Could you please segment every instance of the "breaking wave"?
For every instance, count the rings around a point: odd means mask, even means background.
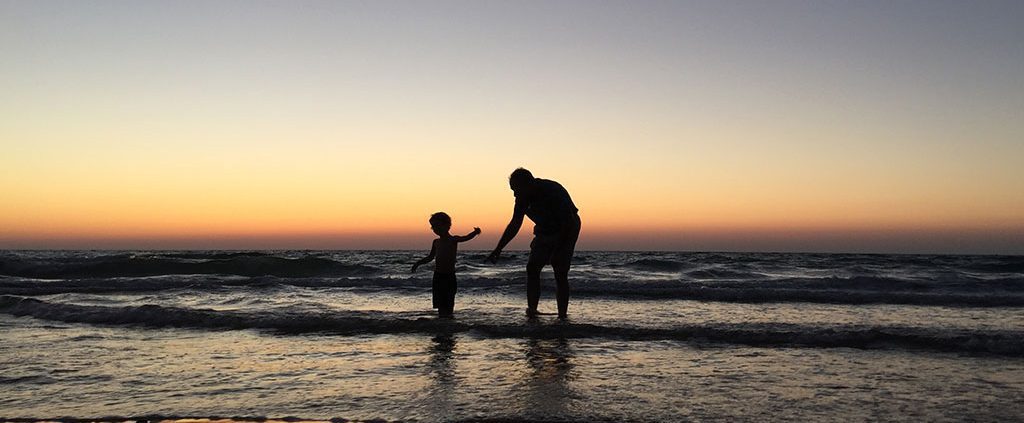
[[[372,311],[347,311],[313,312],[306,310],[275,309],[253,313],[170,307],[154,305],[111,307],[48,302],[37,299],[5,295],[0,297],[0,313],[61,322],[165,328],[185,328],[207,330],[236,330],[249,329],[266,330],[291,334],[308,333],[327,333],[341,335],[422,333],[463,333],[492,338],[618,338],[632,340],[692,341],[755,346],[786,346],[820,348],[840,347],[878,349],[898,348],[1024,356],[1024,332],[989,330],[946,330],[897,326],[870,326],[848,325],[815,326],[775,323],[679,325],[668,327],[635,327],[569,323],[535,324],[518,320],[500,321],[493,318],[471,317],[454,320],[427,318],[421,314]]]
[[[856,277],[850,278],[831,278],[799,278],[771,281],[762,280],[697,282],[670,280],[629,281],[572,279],[573,297],[620,298],[634,300],[690,300],[746,303],[799,302],[836,304],[898,304],[958,307],[1024,307],[1024,279],[1002,279],[928,283],[887,278]],[[32,296],[68,293],[103,294],[139,293],[172,290],[213,291],[228,289],[277,289],[300,288],[321,289],[340,288],[385,291],[425,291],[431,288],[430,280],[423,277],[281,277],[271,276],[249,277],[203,275],[195,276],[180,275],[133,278],[47,280],[10,278],[0,278],[0,294]],[[460,289],[492,289],[519,290],[525,285],[523,279],[514,277],[459,277]],[[551,280],[545,280],[544,285],[551,285]]]

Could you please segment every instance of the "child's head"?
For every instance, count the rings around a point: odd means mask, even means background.
[[[447,234],[451,227],[452,222],[450,216],[443,212],[438,212],[431,215],[429,221],[431,228],[436,234],[440,235]]]

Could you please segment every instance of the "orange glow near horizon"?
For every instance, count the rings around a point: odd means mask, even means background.
[[[0,242],[11,248],[35,248],[96,245],[203,248],[207,245],[237,248],[258,247],[360,248],[360,242],[378,248],[416,248],[418,239],[429,239],[425,217],[435,211],[445,210],[454,217],[453,232],[468,232],[474,225],[484,228],[485,236],[468,248],[489,249],[509,218],[513,199],[504,178],[515,165],[497,160],[491,169],[469,159],[464,167],[435,170],[429,160],[366,158],[388,166],[348,164],[342,151],[335,155],[290,157],[285,149],[276,154],[207,158],[169,152],[159,158],[125,157],[106,162],[97,159],[79,162],[65,155],[66,165],[14,161],[9,167],[25,179],[0,181],[7,200],[0,207]],[[941,233],[960,232],[1019,233],[1024,226],[1020,197],[1001,195],[997,187],[943,185],[942,191],[929,185],[886,187],[884,182],[833,171],[804,181],[797,172],[778,170],[750,176],[727,170],[728,178],[718,177],[716,171],[691,162],[680,169],[608,166],[603,169],[573,168],[551,175],[561,168],[533,168],[537,175],[558,180],[570,190],[586,224],[581,245],[591,248],[642,248],[633,239],[674,238],[677,242],[651,243],[651,249],[701,249],[700,239],[708,246],[721,244],[711,241],[781,234],[809,235],[864,232]],[[531,225],[528,221],[514,247],[522,247],[527,241]]]

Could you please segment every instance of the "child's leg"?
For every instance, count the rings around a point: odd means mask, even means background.
[[[452,316],[454,308],[454,298],[456,290],[456,285],[455,274],[450,275],[446,275],[445,280],[439,285],[439,299],[440,303],[438,309],[439,316]]]
[[[456,279],[453,274],[451,282],[446,293],[447,295],[446,302],[447,310],[449,315],[453,314],[454,310],[456,291],[457,293],[457,284]]]
[[[440,309],[443,304],[443,286],[439,277],[439,274],[435,273],[432,279],[432,308],[436,309]]]

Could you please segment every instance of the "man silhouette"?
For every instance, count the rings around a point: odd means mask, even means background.
[[[527,315],[534,318],[538,313],[537,308],[540,292],[540,272],[545,265],[551,264],[556,282],[556,296],[559,318],[567,318],[569,294],[568,274],[581,225],[578,210],[565,188],[557,182],[533,177],[531,172],[523,168],[518,168],[509,176],[509,184],[515,195],[515,204],[512,217],[493,252],[486,258],[493,263],[496,262],[503,248],[516,236],[522,225],[524,216],[528,217],[535,223],[533,240],[530,245],[530,253],[527,265],[527,296],[528,302]]]

